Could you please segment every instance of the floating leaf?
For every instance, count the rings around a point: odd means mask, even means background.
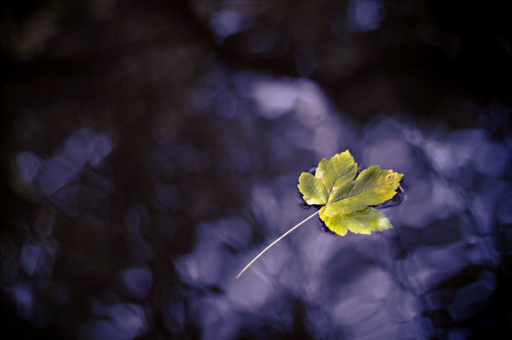
[[[389,170],[381,170],[380,166],[373,166],[362,171],[356,179],[357,165],[348,150],[334,156],[329,160],[323,159],[319,164],[314,176],[305,172],[300,175],[298,187],[304,199],[308,204],[323,205],[319,212],[321,218],[331,230],[340,235],[345,236],[348,229],[354,233],[369,234],[373,231],[381,231],[392,227],[389,221],[381,212],[368,206],[380,204],[392,198],[395,194],[403,175]]]
[[[316,170],[315,176],[305,172],[299,177],[299,189],[303,195],[304,200],[309,204],[324,205],[331,199],[331,193],[338,190],[347,183],[350,183],[357,174],[357,165],[348,150],[334,156],[329,160],[323,159]]]
[[[392,228],[392,226],[383,213],[376,209],[368,207],[364,210],[358,212],[354,214],[350,215],[335,214],[331,216],[322,215],[322,211],[320,211],[320,216],[327,226],[336,233],[343,236],[347,234],[347,229],[355,233],[364,234],[369,234],[373,231],[380,231]]]
[[[381,170],[380,166],[372,166],[364,170],[357,176],[357,165],[348,150],[339,154],[334,155],[330,160],[322,159],[317,168],[314,175],[304,172],[300,175],[298,187],[306,203],[310,205],[322,206],[319,210],[292,228],[267,247],[259,254],[238,274],[237,278],[265,252],[287,235],[311,218],[318,214],[325,223],[329,229],[342,236],[346,235],[348,230],[361,234],[369,234],[373,231],[380,231],[392,228],[391,224],[384,214],[371,206],[383,203],[394,197],[403,175],[389,170]]]

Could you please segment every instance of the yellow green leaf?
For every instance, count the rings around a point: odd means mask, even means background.
[[[359,210],[365,209],[367,206],[380,204],[390,199],[395,195],[401,179],[404,175],[396,173],[391,170],[381,170],[379,166],[372,166],[367,169],[362,171],[355,181],[349,182],[344,186],[330,195],[325,214],[330,216],[331,215],[340,213],[345,214],[349,214]]]
[[[315,176],[305,172],[302,173],[299,178],[299,191],[303,194],[303,198],[309,205],[325,205],[333,192],[337,190],[342,186],[353,179],[357,172],[357,165],[354,160],[348,150],[334,156],[329,160],[323,158],[315,172]]]
[[[331,193],[335,191],[348,182],[352,181],[357,173],[357,165],[354,160],[349,151],[348,150],[342,153],[334,155],[330,160],[323,159],[319,164],[314,177],[321,181],[329,196],[331,199]]]
[[[364,210],[348,215],[338,214],[330,216],[323,214],[324,207],[322,207],[320,211],[320,217],[326,224],[329,229],[342,236],[346,235],[348,229],[354,233],[365,234],[369,234],[373,231],[380,231],[392,228],[390,221],[385,216],[383,213],[376,209],[368,207]]]
[[[299,179],[299,187],[304,199],[308,204],[323,205],[320,211],[320,217],[330,229],[340,235],[345,235],[348,229],[355,233],[368,234],[372,231],[379,231],[392,228],[388,219],[379,211],[369,207],[390,200],[395,194],[403,175],[389,170],[381,170],[380,166],[372,166],[364,170],[355,179],[357,172],[357,165],[348,150],[334,156],[329,160],[323,159],[319,164],[314,176],[308,173],[302,173]]]
[[[339,154],[334,155],[330,160],[322,159],[315,172],[315,176],[305,172],[300,175],[298,187],[305,201],[311,205],[322,205],[321,209],[297,224],[264,249],[238,274],[237,279],[262,255],[287,235],[313,217],[318,214],[326,224],[329,229],[342,236],[346,235],[348,230],[361,234],[369,234],[373,231],[381,231],[393,227],[389,221],[382,212],[370,206],[379,204],[393,198],[403,175],[389,170],[381,170],[379,166],[373,166],[361,172],[357,177],[357,165],[348,150]]]
[[[303,199],[310,205],[323,205],[327,203],[328,194],[326,190],[321,181],[317,179],[309,173],[303,172],[299,178],[299,189],[303,195]]]

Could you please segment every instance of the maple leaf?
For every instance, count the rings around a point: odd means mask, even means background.
[[[380,231],[392,228],[391,224],[384,214],[371,206],[386,202],[394,197],[403,175],[389,170],[381,170],[380,166],[371,166],[357,175],[357,164],[348,150],[335,155],[330,160],[322,159],[317,167],[314,175],[304,172],[300,175],[298,187],[308,205],[322,206],[319,210],[289,230],[262,251],[238,274],[237,278],[264,253],[288,234],[313,217],[318,214],[325,223],[329,229],[342,236],[346,235],[348,230],[361,234],[369,234],[373,231]]]
[[[404,175],[388,170],[381,170],[380,166],[373,166],[363,170],[356,178],[357,170],[357,165],[348,150],[334,156],[330,160],[324,159],[320,162],[314,176],[305,172],[300,175],[298,188],[307,204],[322,205],[319,214],[329,229],[342,236],[346,235],[347,230],[362,234],[369,234],[373,231],[381,231],[392,227],[388,219],[377,209],[370,207],[387,201],[395,195],[401,179]]]

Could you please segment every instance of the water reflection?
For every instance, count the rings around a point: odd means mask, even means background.
[[[144,311],[141,306],[130,304],[118,304],[110,306],[104,306],[97,302],[93,302],[92,309],[95,313],[107,319],[107,320],[96,321],[89,325],[83,325],[80,336],[87,339],[114,339],[119,340],[132,339],[147,332],[147,323]]]
[[[384,12],[382,6],[383,1],[379,0],[366,1],[362,1],[352,0],[348,8],[349,18],[349,27],[351,31],[356,32],[360,32],[369,31],[373,30],[378,29],[380,23],[384,18]]]
[[[448,104],[426,96],[417,103],[430,113],[451,111],[449,117],[427,116],[415,105],[405,105],[412,92],[427,93],[438,74],[420,74],[417,65],[457,62],[464,47],[456,34],[443,32],[423,11],[406,2],[372,1],[326,2],[321,9],[309,8],[311,2],[299,2],[295,12],[284,2],[218,2],[210,4],[195,2],[188,8],[168,8],[163,4],[127,4],[126,11],[94,27],[109,38],[79,39],[76,35],[57,37],[41,64],[56,59],[60,65],[80,55],[93,65],[60,81],[43,74],[51,94],[37,81],[30,91],[44,98],[28,102],[13,79],[13,94],[24,104],[6,99],[14,117],[6,153],[9,194],[5,209],[8,219],[0,233],[0,280],[5,308],[13,319],[57,338],[102,339],[169,338],[210,339],[395,339],[470,338],[479,332],[509,327],[504,315],[511,239],[512,140],[509,121],[510,103],[497,97],[484,104],[443,88]],[[319,231],[317,222],[309,221],[265,254],[238,281],[234,276],[265,246],[315,211],[301,208],[296,185],[300,173],[339,152],[349,149],[362,169],[373,164],[406,174],[396,197],[376,208],[383,209],[395,228],[370,235],[347,234],[344,238]],[[407,90],[394,85],[407,69],[429,86],[407,81]],[[184,23],[191,17],[204,24],[199,33]],[[29,84],[31,72],[41,72],[37,66],[20,76]],[[405,50],[413,65],[399,65]],[[382,44],[399,48],[379,55]],[[201,43],[206,30],[214,40]],[[31,105],[30,111],[11,109]]]
[[[229,9],[225,9],[215,13],[211,19],[211,25],[213,30],[222,37],[228,36],[239,31],[242,25],[241,21],[243,18],[242,14],[236,12]]]
[[[448,134],[431,134],[398,119],[380,117],[358,130],[353,129],[353,124],[336,118],[315,83],[268,77],[234,73],[233,77],[239,86],[252,87],[253,91],[217,92],[215,110],[222,119],[233,119],[235,115],[219,114],[233,102],[249,95],[255,103],[247,102],[246,115],[258,115],[275,126],[267,130],[268,151],[280,156],[273,158],[278,166],[272,169],[280,175],[269,178],[259,175],[265,164],[255,162],[259,151],[252,148],[251,134],[239,135],[229,142],[227,165],[223,172],[233,176],[252,176],[243,189],[248,195],[247,205],[241,210],[235,210],[223,218],[198,223],[192,248],[173,260],[177,280],[185,286],[185,299],[171,302],[163,309],[164,327],[177,337],[190,331],[187,325],[190,319],[210,338],[236,338],[246,330],[257,333],[260,325],[278,325],[285,333],[294,329],[292,298],[307,306],[301,322],[315,337],[338,331],[353,338],[401,338],[435,336],[435,322],[459,323],[485,312],[491,305],[498,283],[493,269],[500,264],[500,254],[494,244],[499,223],[510,223],[509,212],[504,204],[509,196],[510,149],[491,140],[484,129],[459,130]],[[394,199],[377,207],[386,209],[395,229],[370,235],[348,235],[344,238],[329,236],[308,225],[298,230],[262,258],[238,281],[235,273],[265,245],[306,216],[297,205],[296,178],[305,167],[333,150],[351,149],[362,164],[378,164],[406,174],[406,180]],[[155,227],[151,221],[155,214],[173,215],[183,210],[186,192],[194,188],[194,184],[175,183],[176,175],[203,174],[218,162],[205,160],[200,150],[186,144],[170,143],[157,139],[157,147],[148,153],[149,172],[154,175],[153,199],[128,209],[123,219],[130,266],[120,272],[118,294],[142,301],[150,297],[159,279],[148,266],[136,264],[162,260],[155,256],[154,241],[145,237]],[[95,202],[103,198],[109,201],[109,180],[93,171],[112,150],[107,137],[80,129],[66,140],[63,148],[47,161],[27,152],[18,154],[14,164],[22,169],[16,182],[25,186],[35,180],[38,184],[36,192],[66,216],[86,216],[97,213]],[[22,280],[8,261],[2,266],[7,278],[4,284],[21,317],[35,320],[35,306],[40,304],[34,292],[52,285],[52,271],[55,264],[56,248],[36,240],[27,240],[19,250],[19,264],[27,278]],[[83,324],[80,332],[84,338],[131,339],[149,331],[146,307],[130,303],[118,295],[109,303],[92,300],[91,310],[102,319]],[[43,237],[50,237],[59,214],[42,207],[31,229]],[[293,148],[307,153],[289,168],[280,169],[284,158],[294,156]],[[63,304],[67,299],[56,289],[50,290],[53,300]],[[432,320],[425,311],[444,312],[444,321]],[[456,279],[473,267],[477,274],[463,281]],[[334,138],[329,144],[315,145],[321,138]],[[185,228],[172,222],[171,228]],[[254,117],[248,124],[258,124]]]

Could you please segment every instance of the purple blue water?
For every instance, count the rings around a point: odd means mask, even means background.
[[[463,18],[452,19],[453,7],[439,8],[429,2],[385,1],[315,2],[263,2],[117,3],[46,7],[37,4],[23,19],[2,19],[3,26],[21,25],[28,33],[2,45],[5,79],[2,84],[4,189],[0,252],[2,327],[19,339],[364,339],[494,339],[511,334],[512,314],[510,299],[512,239],[512,147],[510,86],[501,81],[510,75],[510,39],[480,25],[480,37]],[[309,221],[269,250],[237,280],[239,271],[271,242],[315,211],[302,203],[297,188],[299,175],[323,159],[348,149],[362,168],[375,165],[405,174],[396,197],[378,206],[390,220],[394,228],[369,235],[348,233],[345,238],[328,232],[318,218]],[[501,27],[502,16],[487,8],[483,13],[470,6],[464,12]],[[479,45],[487,48],[488,56],[471,55]]]

